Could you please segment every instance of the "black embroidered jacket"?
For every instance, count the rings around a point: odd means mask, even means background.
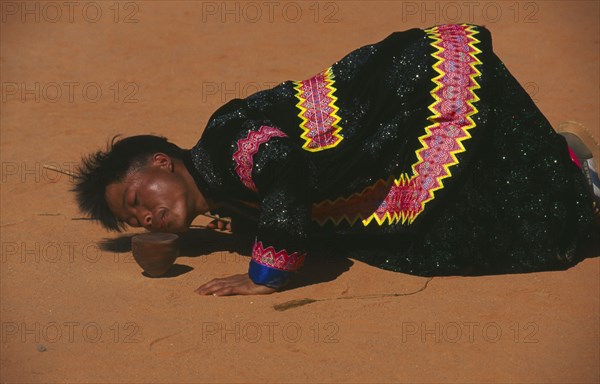
[[[569,157],[567,146],[493,52],[490,33],[485,28],[471,25],[444,25],[424,30],[417,29],[394,33],[381,42],[359,48],[317,75],[303,81],[287,81],[271,89],[228,102],[213,114],[202,136],[191,152],[198,186],[205,195],[225,205],[222,213],[256,225],[256,237],[249,273],[254,282],[280,288],[298,268],[309,250],[328,248],[386,269],[429,275],[455,273],[468,266],[478,273],[543,270],[574,262],[574,250],[580,237],[589,232],[592,204],[582,176]]]

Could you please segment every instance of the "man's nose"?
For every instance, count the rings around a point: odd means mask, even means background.
[[[152,225],[152,215],[150,211],[141,211],[140,216],[139,215],[138,220],[141,226],[147,229],[149,229]]]

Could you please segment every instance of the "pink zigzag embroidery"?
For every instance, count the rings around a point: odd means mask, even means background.
[[[313,152],[321,151],[335,147],[343,140],[342,129],[339,124],[342,118],[338,115],[339,109],[336,105],[338,99],[335,95],[336,89],[334,86],[334,75],[331,67],[307,80],[294,82],[295,86],[294,88],[297,92],[296,96],[299,100],[296,105],[300,111],[298,115],[302,121],[300,127],[303,131],[301,137],[306,141],[302,148],[308,151]]]
[[[434,114],[427,118],[432,124],[425,128],[426,133],[418,139],[423,145],[416,153],[418,161],[412,165],[413,175],[404,174],[397,180],[387,196],[375,213],[363,221],[364,226],[374,219],[380,226],[386,221],[391,224],[398,221],[412,223],[425,208],[425,204],[434,199],[434,193],[444,187],[443,180],[452,176],[450,168],[460,162],[456,155],[466,151],[462,142],[471,138],[469,130],[477,126],[471,117],[479,112],[474,104],[479,98],[474,91],[480,88],[475,78],[481,75],[476,66],[482,64],[477,55],[482,52],[474,44],[481,42],[474,36],[478,33],[473,26],[452,24],[435,27],[425,31],[434,42],[430,44],[438,50],[431,55],[439,61],[433,67],[439,73],[432,81],[437,85],[431,93],[435,101],[428,108]]]
[[[257,188],[252,179],[253,159],[253,155],[257,153],[260,145],[268,141],[273,137],[287,137],[287,135],[278,129],[273,127],[265,126],[261,126],[258,131],[251,131],[246,138],[240,139],[237,143],[238,149],[233,155],[236,165],[235,171],[240,178],[242,183],[248,188],[256,192]]]
[[[271,246],[265,248],[261,241],[256,240],[253,248],[252,259],[259,264],[272,268],[285,271],[297,271],[302,265],[306,254],[297,252],[289,254],[285,249],[278,252]]]
[[[431,80],[436,85],[431,94],[434,100],[429,109],[433,114],[427,118],[431,124],[425,127],[425,133],[418,139],[423,146],[416,151],[417,162],[412,165],[412,174],[404,173],[392,181],[379,180],[376,184],[348,197],[341,197],[333,201],[327,200],[313,206],[313,217],[321,226],[329,219],[336,225],[345,220],[351,225],[360,219],[365,227],[372,222],[382,225],[399,222],[411,224],[424,209],[426,204],[434,199],[434,193],[444,187],[443,180],[452,176],[451,167],[459,163],[457,155],[466,151],[462,142],[471,138],[469,131],[477,125],[471,117],[479,112],[474,104],[480,99],[475,92],[480,86],[476,79],[482,73],[475,67],[482,64],[478,57],[481,51],[476,45],[481,42],[474,36],[479,33],[473,26],[464,24],[439,26],[425,31],[432,42],[429,44],[437,50],[431,55],[438,60],[433,67],[438,75]],[[378,205],[373,213],[374,204]],[[389,191],[384,195],[386,187]]]

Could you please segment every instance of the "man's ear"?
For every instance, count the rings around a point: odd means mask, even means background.
[[[173,163],[172,158],[168,155],[159,152],[152,155],[151,162],[152,166],[163,168],[169,171],[173,171]]]

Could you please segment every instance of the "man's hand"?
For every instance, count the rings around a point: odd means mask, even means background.
[[[229,295],[248,295],[269,294],[275,292],[276,289],[254,283],[247,274],[240,274],[222,278],[216,278],[202,285],[195,290],[195,292],[201,295],[228,296]]]

